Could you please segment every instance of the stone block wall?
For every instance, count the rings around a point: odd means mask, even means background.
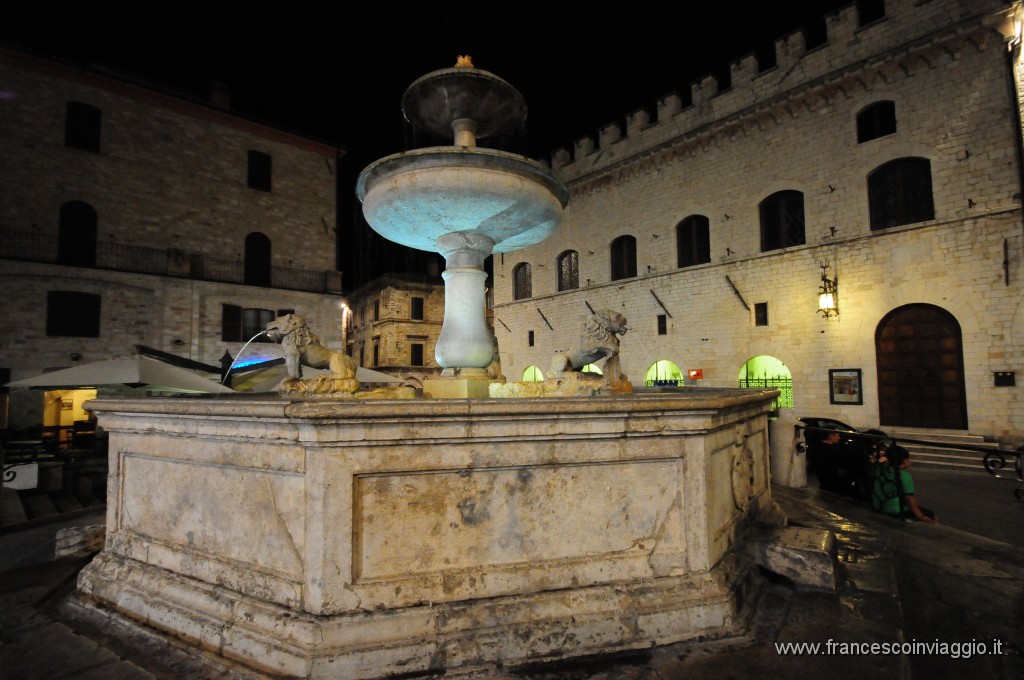
[[[732,89],[712,96],[695,87],[692,106],[682,109],[677,98],[662,99],[654,125],[635,116],[628,135],[590,152],[588,144],[577,144],[575,159],[556,153],[556,171],[569,187],[571,197],[560,230],[543,244],[495,258],[495,316],[505,373],[514,380],[531,364],[546,372],[553,354],[574,345],[590,308],[622,311],[635,329],[622,339],[622,368],[639,385],[653,362],[665,358],[685,369],[703,368],[703,385],[735,386],[741,366],[756,355],[780,358],[792,374],[797,415],[825,415],[866,427],[879,424],[874,332],[887,313],[905,304],[928,303],[950,312],[961,326],[969,430],[994,435],[1024,431],[1024,411],[1016,388],[993,387],[993,371],[1021,370],[1022,314],[1020,310],[1022,240],[1017,126],[1003,32],[1007,25],[1002,5],[984,2],[916,4],[899,0],[886,3],[886,19],[858,29],[852,7],[828,19],[830,43],[807,52],[796,33],[777,42],[778,66],[740,80],[734,70],[753,71],[749,58],[734,65]],[[936,219],[872,232],[867,191],[867,175],[888,161],[909,157],[929,159]],[[805,245],[761,253],[759,203],[780,189],[801,191],[804,203]],[[678,268],[676,226],[690,214],[710,219],[710,263]],[[897,133],[858,144],[855,117],[866,105],[883,100],[895,101]],[[828,370],[862,368],[864,405],[835,405],[829,403]],[[627,233],[637,239],[637,277],[610,281],[610,243]],[[839,279],[839,316],[826,320],[816,314],[821,262]],[[558,293],[556,257],[569,248],[579,252],[579,289]],[[532,267],[532,299],[513,301],[512,271],[522,261]],[[755,326],[754,304],[767,303],[769,325]],[[666,315],[667,335],[657,335],[657,316]]]
[[[54,369],[133,354],[139,344],[216,366],[226,351],[236,358],[277,358],[281,354],[277,344],[252,343],[240,357],[243,343],[221,341],[222,304],[271,310],[290,309],[303,316],[326,347],[342,350],[340,299],[320,294],[136,274],[6,261],[0,277],[0,315],[19,322],[0,329],[0,366],[11,366],[11,380],[23,379]],[[56,290],[70,290],[101,295],[100,337],[48,337],[47,332],[47,292]],[[10,406],[10,428],[17,429],[37,423],[41,417],[42,391],[12,388]]]
[[[69,201],[85,201],[98,212],[98,240],[162,249],[177,248],[183,251],[236,259],[243,255],[246,234],[263,232],[272,242],[272,264],[316,270],[335,270],[335,178],[338,149],[263,126],[202,104],[194,104],[109,78],[0,50],[0,75],[12,96],[0,110],[0,126],[5,130],[0,178],[6,196],[0,203],[0,228],[57,235],[60,206]],[[99,153],[64,146],[66,107],[68,101],[82,102],[102,111]],[[251,149],[272,157],[271,192],[247,187],[248,153]]]

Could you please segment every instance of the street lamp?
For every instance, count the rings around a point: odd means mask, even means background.
[[[818,297],[819,308],[818,310],[826,320],[833,315],[838,316],[838,275],[831,278],[828,277],[828,273],[829,261],[818,262],[822,270],[821,277],[821,284]]]

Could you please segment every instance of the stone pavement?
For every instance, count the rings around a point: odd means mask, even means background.
[[[738,680],[769,677],[865,680],[883,678],[969,678],[1024,679],[1024,550],[947,527],[897,522],[881,517],[854,501],[816,491],[776,488],[775,497],[794,525],[829,529],[836,534],[839,550],[839,588],[834,594],[803,590],[767,573],[757,602],[746,603],[740,634],[716,640],[702,640],[573,661],[422,676],[434,680],[441,678],[525,680],[670,680],[707,677]],[[0,679],[5,680],[58,680],[62,678],[133,679],[251,679],[267,677],[179,642],[174,642],[102,610],[83,606],[74,595],[74,578],[87,559],[52,560],[53,538],[60,524],[0,535]],[[849,643],[918,644],[917,654],[856,653]],[[786,643],[820,644],[816,654],[805,647],[797,653],[780,649]],[[95,522],[97,517],[84,517],[77,524]],[[982,642],[988,654],[972,653],[978,651]],[[1001,653],[991,653],[998,641]]]

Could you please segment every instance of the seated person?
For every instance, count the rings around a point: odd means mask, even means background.
[[[873,468],[874,480],[872,499],[872,505],[875,510],[896,518],[911,519],[928,523],[937,523],[938,519],[934,512],[919,505],[916,499],[913,481],[908,469],[910,465],[910,455],[906,449],[897,445],[881,453]]]

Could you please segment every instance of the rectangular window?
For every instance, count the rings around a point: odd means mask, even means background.
[[[420,297],[411,297],[411,309],[410,316],[412,320],[424,320],[424,298]]]
[[[379,299],[374,301],[373,314],[373,321],[379,321],[380,315],[380,303]]]
[[[348,343],[346,347],[346,355],[350,357],[354,357],[354,344],[352,343]]]
[[[359,358],[359,366],[365,366],[365,347],[364,343],[360,343]]]
[[[250,150],[248,153],[248,187],[258,190],[267,192],[271,192],[272,164],[272,156],[258,151]]]
[[[234,305],[222,304],[222,328],[221,339],[225,342],[246,342],[259,332],[265,330],[266,324],[274,320],[274,310],[251,308],[244,308]],[[266,335],[262,335],[254,342],[273,342]]]
[[[273,310],[253,308],[250,309],[243,309],[242,314],[242,341],[248,341],[266,328],[267,324],[275,319]],[[253,341],[256,342],[274,342],[265,335],[261,335]]]
[[[419,343],[410,344],[410,365],[415,366],[424,366],[424,345]]]
[[[70,101],[66,103],[65,140],[65,146],[98,153],[100,150],[101,110],[93,106],[79,102]]]
[[[373,366],[375,367],[379,365],[379,344],[374,343],[373,348]]]
[[[768,307],[766,302],[755,303],[754,307],[755,325],[758,326],[768,326]]]
[[[662,314],[657,316],[657,329],[658,335],[667,335],[667,315]]]
[[[534,346],[534,332],[535,331],[532,330],[528,331],[528,346]]]
[[[47,295],[46,326],[47,335],[51,337],[100,337],[101,295],[63,291],[49,291]]]

